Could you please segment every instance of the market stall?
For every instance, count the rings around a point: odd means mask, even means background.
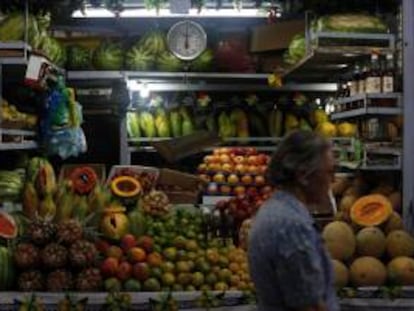
[[[410,50],[412,41],[410,18],[405,19],[403,35],[402,14],[414,10],[410,1],[376,3],[376,14],[363,13],[375,0],[342,6],[335,1],[311,14],[307,3],[251,1],[182,1],[67,1],[58,5],[18,1],[0,8],[5,13],[0,25],[0,186],[0,290],[0,310],[102,310],[255,310],[255,296],[247,261],[247,237],[256,212],[275,190],[266,183],[265,174],[271,153],[284,135],[295,129],[315,131],[332,141],[338,164],[335,181],[324,205],[311,207],[333,261],[337,286],[343,310],[387,310],[391,308],[411,309],[414,280],[414,239],[411,235],[412,173],[406,167],[411,149],[408,114]],[[407,45],[403,60],[403,38]]]

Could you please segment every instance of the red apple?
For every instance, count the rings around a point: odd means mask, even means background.
[[[100,253],[106,253],[110,246],[111,246],[107,241],[103,239],[98,239],[100,240],[96,241],[95,245],[97,249]]]
[[[109,257],[102,262],[101,267],[101,271],[104,277],[113,277],[117,274],[119,267],[119,261],[117,258]]]
[[[120,244],[122,249],[126,254],[131,248],[135,247],[137,242],[135,236],[131,234],[127,234],[121,239],[121,243]]]
[[[132,273],[133,277],[137,280],[143,282],[147,280],[150,276],[150,269],[148,264],[146,263],[137,263],[133,266]]]
[[[125,261],[124,261],[119,264],[116,276],[119,280],[124,281],[130,278],[132,274],[132,266],[129,262]]]
[[[149,236],[142,236],[138,239],[137,244],[137,246],[143,249],[144,249],[147,254],[151,253],[153,250],[154,244],[154,240]]]

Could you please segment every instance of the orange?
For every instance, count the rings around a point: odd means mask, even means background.
[[[140,262],[144,262],[146,259],[146,253],[142,248],[138,247],[132,247],[128,252],[128,259],[133,263]]]
[[[149,254],[147,258],[147,263],[152,267],[160,267],[162,263],[162,257],[159,253],[155,252],[150,254]]]
[[[238,275],[232,275],[230,278],[230,283],[232,286],[236,286],[240,283],[241,279]]]
[[[233,262],[231,263],[230,263],[229,267],[230,271],[234,272],[232,273],[236,273],[241,270],[240,269],[239,263],[238,265],[236,262]]]

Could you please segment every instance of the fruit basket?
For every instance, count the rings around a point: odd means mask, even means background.
[[[148,192],[156,186],[160,173],[159,169],[151,167],[141,166],[126,166],[118,165],[112,167],[106,182],[108,186],[114,178],[121,176],[126,176],[131,177],[135,179],[140,183],[142,187],[144,192]]]
[[[59,178],[59,182],[64,181],[62,180],[67,180],[76,168],[90,168],[94,171],[100,182],[100,183],[104,183],[106,179],[106,170],[105,165],[101,164],[71,164],[67,165],[63,165],[60,171]]]

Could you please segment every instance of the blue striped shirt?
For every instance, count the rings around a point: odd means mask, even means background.
[[[283,311],[299,309],[316,305],[320,302],[324,302],[328,311],[340,311],[333,283],[333,273],[330,258],[325,249],[320,235],[315,226],[314,220],[304,205],[292,195],[279,190],[272,198],[265,203],[258,213],[249,236],[249,263],[251,276],[255,284],[259,302],[259,311]]]

